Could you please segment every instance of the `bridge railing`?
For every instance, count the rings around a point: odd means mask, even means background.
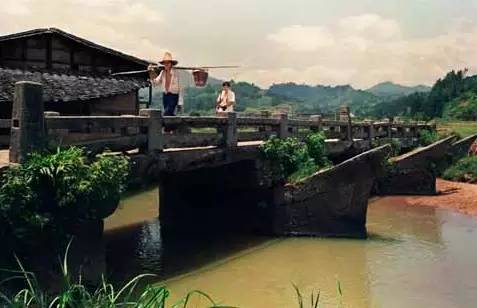
[[[190,148],[206,146],[235,147],[241,142],[266,140],[273,135],[283,138],[290,136],[301,138],[310,132],[323,132],[326,138],[351,141],[358,139],[373,140],[379,138],[417,138],[419,129],[433,127],[423,124],[403,124],[379,122],[366,122],[338,121],[323,119],[318,115],[307,118],[290,118],[284,113],[277,114],[263,113],[253,116],[246,116],[230,113],[218,116],[199,117],[187,116],[168,117],[162,115],[161,111],[156,109],[141,109],[138,115],[112,116],[62,116],[55,112],[43,112],[41,86],[38,84],[25,83],[17,85],[16,92],[24,94],[16,95],[11,122],[12,130],[10,145],[11,162],[20,161],[42,138],[50,146],[69,146],[73,145],[83,147],[89,152],[98,153],[107,149],[124,152],[137,149],[144,152],[158,152],[173,148]],[[6,124],[0,121],[0,126]]]
[[[373,140],[377,138],[417,138],[419,129],[432,127],[422,124],[410,124],[350,122],[327,120],[317,116],[307,119],[289,119],[287,114],[278,114],[268,117],[239,117],[234,113],[229,113],[222,116],[196,117],[187,116],[163,117],[160,110],[145,109],[140,111],[140,116],[63,116],[50,112],[46,112],[44,117],[49,143],[57,145],[75,145],[84,147],[91,151],[96,152],[106,148],[116,151],[125,151],[139,148],[160,151],[173,148],[188,148],[210,146],[236,146],[238,142],[257,141],[265,140],[273,135],[283,138],[290,136],[301,138],[310,132],[323,132],[326,138],[351,141],[356,139]],[[153,144],[152,148],[149,143]]]

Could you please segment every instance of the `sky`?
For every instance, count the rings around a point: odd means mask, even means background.
[[[276,83],[292,81],[298,83],[332,85],[349,84],[356,88],[364,89],[382,81],[390,81],[406,85],[431,84],[450,70],[468,68],[471,74],[477,72],[477,0],[201,0],[1,0],[0,17],[0,35],[36,28],[55,27],[106,46],[146,59],[158,61],[165,51],[171,51],[182,65],[240,65],[238,69],[214,70],[211,74],[220,78],[249,81],[263,87]]]

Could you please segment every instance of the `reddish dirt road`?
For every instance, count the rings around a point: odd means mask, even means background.
[[[395,196],[385,197],[384,199],[388,200],[395,204],[398,202],[414,206],[425,206],[440,207],[458,211],[465,214],[470,215],[477,216],[477,185],[471,184],[452,182],[440,179],[438,179],[437,182],[438,195],[434,196]]]

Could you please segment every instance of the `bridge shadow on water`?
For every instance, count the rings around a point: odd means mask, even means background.
[[[148,273],[158,275],[152,281],[162,281],[175,276],[187,273],[247,251],[258,249],[274,239],[270,237],[260,236],[249,234],[225,233],[221,232],[214,233],[184,234],[165,235],[161,230],[161,225],[159,219],[152,219],[145,222],[107,231],[104,236],[106,247],[106,253],[107,273],[113,282],[121,283],[141,273]]]

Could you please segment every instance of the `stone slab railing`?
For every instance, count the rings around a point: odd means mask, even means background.
[[[50,146],[81,146],[94,153],[109,149],[113,151],[126,151],[137,149],[146,152],[159,152],[173,148],[189,148],[207,146],[235,147],[240,142],[265,140],[274,135],[283,138],[292,136],[301,138],[310,132],[323,132],[327,138],[350,141],[357,139],[373,140],[377,138],[417,138],[419,129],[433,129],[427,124],[411,124],[352,122],[334,121],[323,119],[319,116],[312,116],[308,119],[292,119],[286,114],[269,115],[265,113],[258,116],[245,116],[241,114],[229,113],[222,116],[196,117],[191,116],[163,117],[159,109],[142,109],[138,115],[114,116],[62,116],[55,112],[44,112],[43,108],[41,84],[29,82],[18,82],[15,87],[15,96],[11,121],[0,121],[0,127],[11,125],[11,162],[17,162],[42,141]]]

